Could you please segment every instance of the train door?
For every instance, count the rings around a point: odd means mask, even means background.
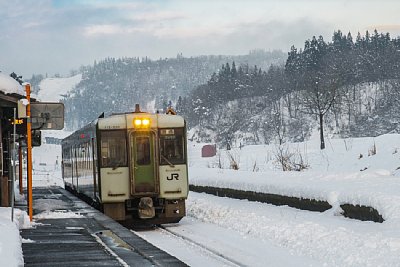
[[[130,150],[131,156],[131,165],[132,192],[133,194],[150,193],[157,193],[158,191],[155,167],[155,133],[148,131],[139,131],[133,132],[130,136],[130,142],[131,146]]]
[[[2,145],[1,134],[1,130],[0,132],[0,177],[4,176],[3,175],[3,152]]]
[[[79,191],[78,185],[79,177],[79,171],[78,173],[79,166],[79,162],[78,145],[74,146],[74,159],[75,159],[74,163],[75,175],[72,177],[75,178],[75,182],[73,178],[73,187],[78,193]]]

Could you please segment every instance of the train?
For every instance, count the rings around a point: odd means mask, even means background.
[[[105,214],[117,221],[128,221],[154,224],[177,223],[186,215],[185,204],[189,192],[187,155],[186,120],[181,116],[177,115],[171,108],[165,114],[142,112],[137,104],[134,112],[115,114],[106,117],[102,116],[62,140],[62,174],[64,182],[66,188],[87,199],[96,206]]]

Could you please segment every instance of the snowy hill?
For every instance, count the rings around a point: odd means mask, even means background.
[[[45,102],[60,102],[58,101],[64,97],[61,96],[66,94],[70,91],[80,82],[82,78],[82,74],[78,74],[72,77],[64,78],[47,78],[41,81],[39,85],[40,89],[37,96],[40,102]]]

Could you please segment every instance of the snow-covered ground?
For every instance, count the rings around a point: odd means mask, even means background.
[[[288,150],[301,153],[309,166],[307,170],[300,172],[284,172],[280,170],[275,158],[276,146],[248,146],[241,149],[234,149],[230,151],[219,151],[216,157],[210,158],[200,158],[202,144],[191,144],[190,171],[190,184],[225,188],[229,188],[266,193],[270,193],[328,201],[336,209],[342,204],[356,204],[375,207],[385,220],[400,219],[400,179],[398,175],[400,163],[399,147],[400,143],[400,134],[389,134],[374,138],[334,139],[329,140],[329,145],[323,152],[318,148],[319,144],[317,139],[305,143],[288,145]],[[227,153],[234,154],[239,166],[239,171],[229,169]],[[224,168],[217,167],[220,156]],[[257,171],[254,171],[254,164],[258,164]],[[371,152],[374,146],[377,154]],[[207,168],[207,166],[214,166],[214,168]]]
[[[139,235],[193,266],[217,266],[221,263],[201,247],[206,247],[221,254],[239,265],[260,266],[400,266],[400,179],[397,169],[400,165],[400,135],[392,134],[374,138],[332,139],[327,140],[327,149],[320,151],[318,139],[314,138],[305,143],[288,145],[287,150],[302,155],[304,165],[309,168],[301,172],[282,172],[276,161],[277,146],[248,146],[227,151],[219,150],[216,157],[208,158],[201,158],[202,144],[190,143],[188,147],[189,155],[189,176],[192,184],[232,188],[326,200],[332,204],[332,209],[322,213],[298,210],[293,208],[272,206],[268,204],[223,198],[191,192],[187,202],[187,216],[179,224],[166,226],[168,230],[196,241],[199,247],[187,244],[185,240],[169,235],[161,230],[138,232]],[[8,235],[0,235],[0,266],[17,266],[22,264],[21,240],[18,234],[18,227],[27,227],[24,212],[16,211],[18,219],[11,223],[10,218],[11,212],[9,208],[0,208],[0,232]],[[62,185],[59,161],[61,157],[61,148],[57,145],[44,144],[33,149],[34,167],[33,186]],[[386,220],[382,223],[364,222],[346,218],[340,215],[339,205],[343,203],[360,204],[375,207]],[[229,152],[240,167],[237,171],[230,169]]]
[[[204,144],[190,143],[189,148],[189,174],[191,184],[253,191],[324,200],[328,201],[334,208],[323,213],[302,211],[287,207],[280,207],[244,200],[235,200],[191,192],[187,204],[188,215],[178,227],[173,227],[173,231],[186,235],[202,243],[220,247],[220,251],[244,265],[253,266],[399,266],[400,252],[400,179],[397,175],[400,164],[400,155],[398,151],[400,136],[396,134],[372,138],[334,139],[328,140],[328,148],[320,152],[318,138],[313,139],[305,143],[287,145],[287,151],[301,154],[308,169],[302,172],[283,172],[276,160],[277,146],[248,146],[227,151],[219,150],[216,156],[211,158],[201,158],[201,149]],[[343,218],[339,205],[344,203],[357,204],[371,206],[377,209],[385,220],[382,224]],[[178,254],[171,246],[166,245],[155,232],[139,232],[140,235],[179,257],[184,257],[185,253]],[[239,166],[239,170],[230,169],[230,153]],[[187,261],[192,266],[202,266],[198,261]],[[198,230],[208,224],[209,230]]]

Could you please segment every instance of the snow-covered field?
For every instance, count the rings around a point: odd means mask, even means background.
[[[319,151],[319,143],[317,137],[306,143],[287,145],[287,149],[301,154],[308,168],[302,172],[282,172],[276,161],[277,146],[250,146],[218,151],[216,156],[211,158],[201,158],[201,149],[204,144],[190,143],[189,148],[189,174],[191,184],[278,194],[323,200],[327,200],[333,208],[323,213],[302,211],[287,207],[280,207],[244,200],[236,200],[190,192],[187,207],[188,216],[173,230],[186,235],[190,234],[192,239],[219,247],[222,252],[244,265],[254,266],[399,266],[400,252],[400,179],[397,175],[400,164],[400,155],[397,148],[400,143],[400,135],[385,135],[374,138],[334,139],[329,140],[329,146],[323,151]],[[377,209],[385,220],[382,224],[343,218],[339,205],[344,203],[357,204],[371,206]],[[160,242],[160,246],[172,253],[177,253],[169,246],[158,241],[160,235],[152,232],[138,233],[155,243]],[[230,170],[229,153],[239,165],[239,170]],[[210,228],[209,232],[195,229],[204,227],[204,222]],[[201,266],[198,261],[189,262],[190,266]],[[185,253],[181,253],[178,257],[184,257]]]
[[[392,134],[374,138],[332,139],[328,140],[326,150],[320,152],[318,140],[314,138],[305,143],[288,145],[287,149],[301,155],[304,163],[309,168],[301,172],[282,172],[275,159],[277,146],[248,146],[227,151],[219,150],[216,157],[208,158],[201,158],[201,150],[202,144],[190,143],[188,147],[189,155],[189,176],[192,184],[225,187],[294,196],[327,200],[334,208],[323,213],[303,211],[287,207],[278,207],[267,204],[218,197],[191,192],[187,204],[187,216],[180,224],[167,226],[168,230],[196,241],[201,247],[195,248],[176,237],[170,237],[159,230],[137,233],[146,239],[193,266],[218,266],[219,262],[202,250],[201,246],[206,246],[242,265],[257,266],[400,266],[400,179],[397,169],[400,165],[400,135]],[[27,227],[24,212],[16,211],[17,217],[15,224],[10,222],[10,208],[0,208],[0,233],[8,233],[0,236],[0,266],[17,266],[22,264],[21,240],[18,234],[18,227]],[[53,185],[63,185],[57,159],[61,158],[60,146],[44,144],[40,147],[34,148],[34,186]],[[339,205],[343,203],[360,204],[371,206],[377,209],[386,220],[382,223],[365,222],[341,217]],[[239,166],[239,170],[230,170],[229,151]]]
[[[200,158],[202,144],[191,144],[190,171],[190,184],[269,193],[328,201],[336,209],[342,204],[356,204],[375,207],[385,220],[400,219],[400,180],[399,174],[400,158],[399,148],[400,142],[400,134],[390,134],[374,138],[334,139],[329,140],[330,145],[323,151],[319,150],[319,144],[317,139],[305,143],[288,145],[288,150],[303,154],[309,168],[301,172],[284,172],[280,170],[275,158],[276,146],[248,146],[241,149],[234,149],[230,151],[219,151],[216,157],[210,158]],[[234,154],[239,166],[239,171],[229,169],[227,153]],[[219,168],[217,163],[221,156],[224,168]],[[376,151],[374,155],[370,152],[375,145]],[[254,163],[257,162],[258,170],[254,171]],[[214,168],[207,168],[207,166],[214,166]]]

